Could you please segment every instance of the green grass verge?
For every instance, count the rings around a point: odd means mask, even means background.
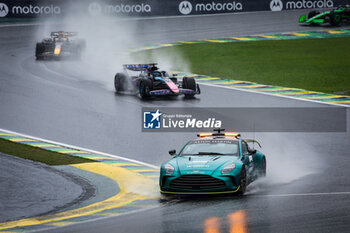
[[[155,62],[158,58],[171,57],[173,53],[178,57],[179,52],[182,56],[184,61],[190,66],[191,72],[199,74],[230,79],[256,82],[262,84],[298,88],[329,93],[346,91],[350,89],[350,37],[344,37],[340,38],[310,39],[280,40],[259,41],[247,42],[219,43],[208,43],[188,45],[184,45],[136,53],[133,55],[139,60],[145,62]],[[182,62],[177,65],[175,60],[173,69],[183,71]]]
[[[50,165],[67,165],[72,164],[92,162],[96,162],[96,161],[88,159],[63,154],[42,149],[19,143],[12,142],[4,139],[0,138],[0,152],[22,158],[40,162]]]

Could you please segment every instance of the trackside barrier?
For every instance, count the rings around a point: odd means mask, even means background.
[[[48,17],[62,17],[68,15],[81,15],[95,17],[100,15],[119,16],[165,16],[188,15],[208,14],[231,13],[255,11],[274,11],[303,9],[326,8],[331,8],[336,6],[349,4],[348,0],[160,0],[69,0],[0,0],[0,20],[8,18],[25,18]]]

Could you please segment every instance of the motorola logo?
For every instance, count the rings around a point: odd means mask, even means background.
[[[7,5],[3,3],[0,3],[0,17],[4,17],[7,16],[7,15],[9,11],[9,9]]]
[[[281,11],[283,8],[283,4],[281,0],[271,0],[270,5],[271,12],[272,11]]]
[[[151,5],[149,4],[144,3],[140,2],[139,4],[131,4],[133,5],[128,4],[124,4],[122,3],[113,5],[111,4],[101,4],[97,2],[91,2],[88,8],[89,12],[92,16],[97,16],[103,14],[108,14],[108,15],[124,13],[128,14],[135,13],[151,13],[152,11]]]
[[[96,2],[91,2],[88,8],[88,9],[91,15],[94,16],[100,15],[102,11],[102,8],[100,4]]]
[[[182,1],[179,5],[179,10],[181,14],[187,15],[191,13],[192,11],[192,4],[188,1]]]

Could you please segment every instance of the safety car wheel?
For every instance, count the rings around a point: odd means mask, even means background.
[[[243,195],[245,193],[247,184],[246,170],[245,167],[242,167],[242,168],[240,176],[240,187],[238,191],[237,192],[238,195]]]
[[[185,89],[189,89],[194,91],[195,92],[196,92],[196,82],[194,78],[192,77],[184,77],[183,80],[183,88]],[[189,97],[190,98],[194,97],[195,93],[192,94],[185,94],[185,97]]]

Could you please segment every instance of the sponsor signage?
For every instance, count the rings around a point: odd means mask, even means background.
[[[102,1],[98,0],[95,1],[83,0],[19,0],[15,1],[7,0],[0,0],[0,18],[25,18],[46,17],[72,15],[81,15],[98,16],[102,15],[113,16],[122,15],[131,16],[135,15],[139,16],[154,15],[158,15],[153,10],[154,0],[135,0],[133,1],[117,0]],[[169,9],[164,8],[164,14],[171,14]],[[161,4],[157,4],[158,8],[161,9]]]
[[[285,1],[279,0],[271,0],[270,3],[270,10],[273,11],[290,10],[299,9],[303,9],[324,8],[332,8],[341,4],[335,4],[335,1],[331,0],[293,0],[289,1],[283,0]]]
[[[187,15],[191,13],[192,11],[192,3],[188,1],[182,1],[181,3],[180,1],[179,8],[179,12],[184,15]]]
[[[253,1],[249,0],[178,0],[176,8],[177,8],[177,15],[190,15],[207,14],[228,13],[232,13],[254,11],[277,11],[288,10],[303,9],[326,8],[330,8],[335,7],[339,5],[344,5],[348,3],[344,0],[278,0],[257,0]]]
[[[188,109],[174,108],[156,108],[158,109],[142,108],[142,131],[167,131],[171,132],[184,131],[194,131],[203,129],[220,128],[222,127],[222,120],[209,115],[205,116],[207,114],[199,114],[203,111],[188,111]]]
[[[349,3],[345,0],[161,0],[163,1],[155,0],[0,0],[0,20],[3,18],[22,18],[45,17],[61,17],[67,15],[85,15],[93,17],[104,16],[172,16],[174,15],[185,16],[205,14],[235,13],[253,11],[276,11],[300,9],[329,8],[335,7],[339,5],[344,5]]]
[[[203,132],[217,128],[223,128],[233,130],[239,132],[345,132],[347,115],[346,108],[330,108],[326,107],[320,108],[181,108],[159,107],[158,108],[144,107],[141,112],[141,128],[142,132]],[[324,116],[333,116],[328,118]],[[335,115],[337,119],[334,120]]]
[[[95,1],[89,3],[87,8],[90,15],[94,16],[105,15],[148,15],[146,14],[152,15],[152,4],[148,1],[130,2],[132,1],[113,1],[105,2],[99,1]]]
[[[24,18],[28,17],[29,18],[33,17],[46,16],[51,16],[60,15],[62,12],[62,6],[63,5],[55,3],[58,1],[2,1],[0,0],[0,18],[5,18],[5,17],[9,18],[11,17]]]
[[[9,10],[8,6],[4,3],[0,3],[0,17],[6,17],[8,15],[9,11]]]
[[[272,11],[281,11],[283,8],[283,4],[282,0],[271,0],[270,5],[271,12]]]
[[[196,14],[202,14],[223,13],[227,13],[240,12],[244,11],[244,4],[243,2],[238,0],[236,1],[229,1],[231,0],[224,1],[220,0],[214,1],[190,1],[184,0],[186,1],[181,1],[178,6],[179,13],[183,15]]]

